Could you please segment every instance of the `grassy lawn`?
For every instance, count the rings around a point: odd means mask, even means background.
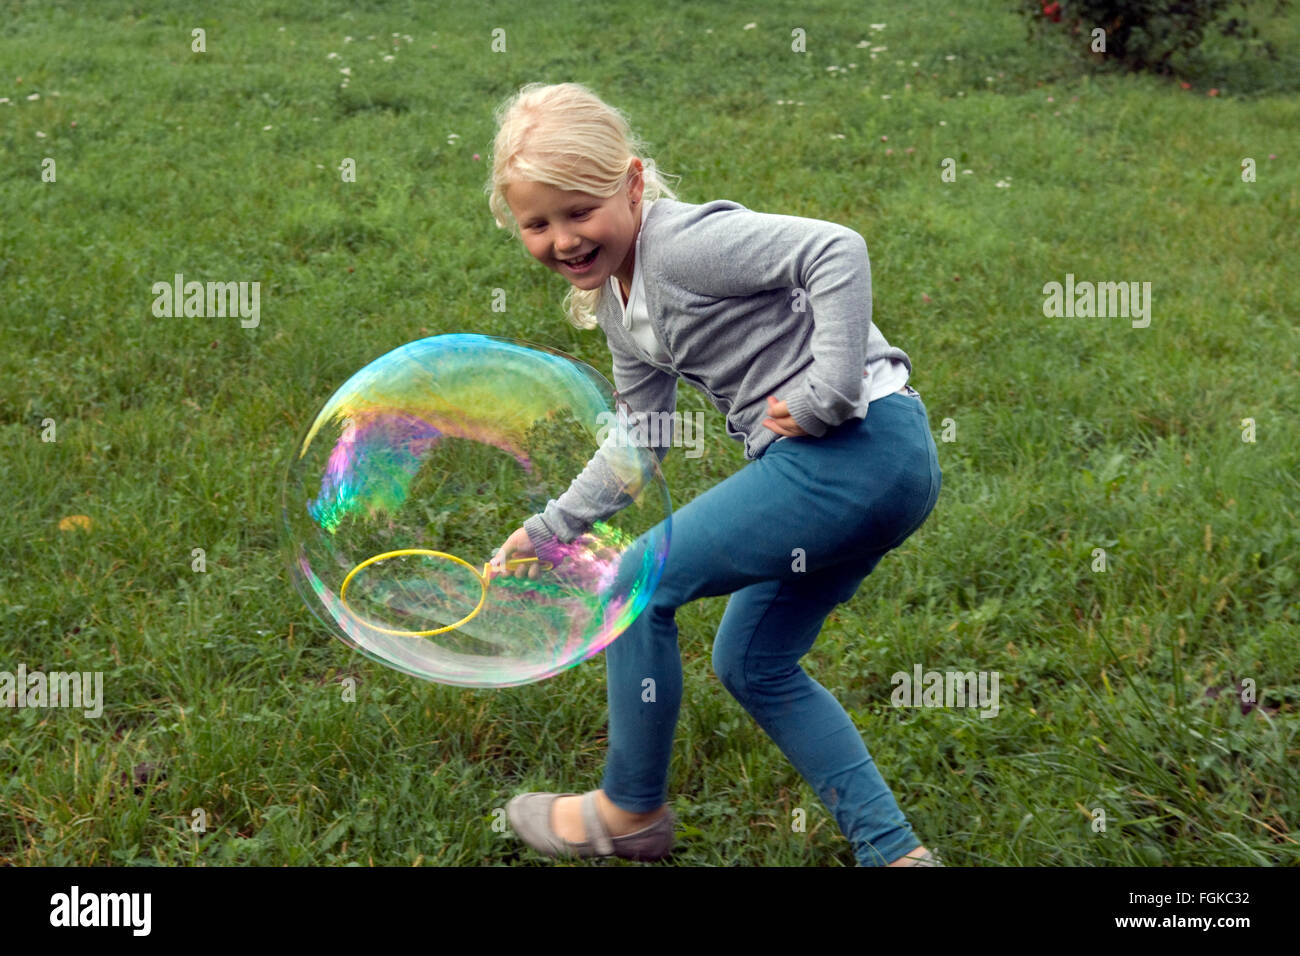
[[[1253,19],[1283,52],[1271,65],[1216,41],[1174,78],[1099,73],[1027,38],[1010,4],[818,3],[636,5],[587,0],[575,31],[572,4],[236,3],[199,15],[183,4],[9,2],[0,24],[0,482],[13,506],[0,512],[0,671],[102,671],[103,716],[59,709],[0,709],[0,864],[551,865],[500,827],[505,801],[523,790],[583,791],[599,786],[605,752],[605,666],[600,656],[541,684],[491,691],[428,684],[369,662],[329,635],[290,586],[278,541],[280,484],[292,445],[325,399],[359,367],[413,338],[462,330],[525,339],[567,351],[611,375],[603,335],[570,328],[559,309],[566,285],[493,224],[483,192],[496,104],[527,81],[581,81],[624,111],[685,202],[729,198],[756,210],[832,220],[861,232],[870,247],[876,325],[911,356],[939,447],[945,486],[932,517],[835,612],[804,666],[847,707],[918,835],[954,865],[1296,865],[1300,860],[1300,531],[1300,306],[1295,229],[1300,217],[1300,10]],[[711,672],[711,644],[726,598],[711,598],[678,613],[686,684],[669,789],[680,822],[675,865],[854,865],[851,849],[817,796]],[[999,672],[1001,710],[893,707],[890,675],[914,669]],[[154,316],[153,282],[186,279],[261,282],[260,321]],[[707,413],[702,457],[670,453],[664,472],[678,507],[745,464],[705,396],[683,384],[678,408]],[[1151,322],[1043,315],[1045,283],[1151,282]],[[807,53],[791,52],[792,29],[806,30]],[[340,180],[343,158],[356,160],[356,183]]]

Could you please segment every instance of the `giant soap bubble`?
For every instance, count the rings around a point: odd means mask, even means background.
[[[283,484],[283,527],[293,581],[308,606],[343,641],[372,659],[426,680],[471,687],[505,687],[541,680],[591,657],[609,645],[640,614],[661,575],[671,528],[669,495],[655,454],[597,370],[561,352],[519,341],[474,334],[448,334],[411,342],[377,359],[351,377],[325,404],[295,448]],[[536,578],[502,573],[487,564],[509,535],[581,476],[604,499],[622,504],[568,545],[555,565],[537,559]]]

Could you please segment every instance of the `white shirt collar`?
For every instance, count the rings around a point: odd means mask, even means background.
[[[653,201],[642,203],[641,227],[638,231],[635,243],[634,268],[627,305],[622,308],[621,321],[625,330],[631,330],[632,321],[631,306],[636,297],[637,289],[641,279],[640,258],[641,239],[644,231],[644,225]],[[614,292],[621,297],[621,290],[618,285],[618,276],[611,276],[610,281],[614,286]]]

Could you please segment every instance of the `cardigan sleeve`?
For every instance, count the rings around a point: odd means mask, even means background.
[[[797,392],[781,397],[795,421],[809,434],[817,437],[854,415],[862,393],[865,359],[872,320],[870,263],[865,239],[852,229],[829,221],[751,211],[733,201],[719,200],[701,206],[699,216],[664,255],[665,278],[702,296],[740,298],[764,291],[784,289],[790,293],[792,311],[808,311],[812,321],[810,344],[812,362]]]
[[[639,490],[639,470],[628,449],[618,444],[619,430],[612,429],[588,464],[558,499],[550,499],[543,511],[528,518],[523,524],[536,554],[544,561],[558,565],[565,551],[558,545],[569,543],[589,530],[594,523],[605,519],[631,504]],[[659,437],[659,443],[652,446],[659,461],[663,460],[673,442],[677,378],[618,349],[610,341],[615,385],[620,402],[619,413],[629,428],[638,429],[653,414],[663,414],[660,428],[646,427],[642,434]]]

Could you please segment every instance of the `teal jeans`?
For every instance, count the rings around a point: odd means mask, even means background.
[[[942,477],[924,403],[914,389],[873,400],[865,417],[848,420],[819,437],[782,438],[767,447],[763,455],[672,514],[669,552],[659,584],[639,618],[606,649],[610,745],[601,789],[614,804],[630,812],[647,812],[666,804],[670,754],[682,696],[682,674],[675,609],[700,597],[731,594],[713,645],[712,666],[725,687],[767,733],[827,806],[863,866],[886,865],[921,845],[844,708],[797,663],[811,649],[830,610],[849,599],[885,555],[920,527],[937,502]],[[638,568],[645,535],[629,549],[620,570]]]

